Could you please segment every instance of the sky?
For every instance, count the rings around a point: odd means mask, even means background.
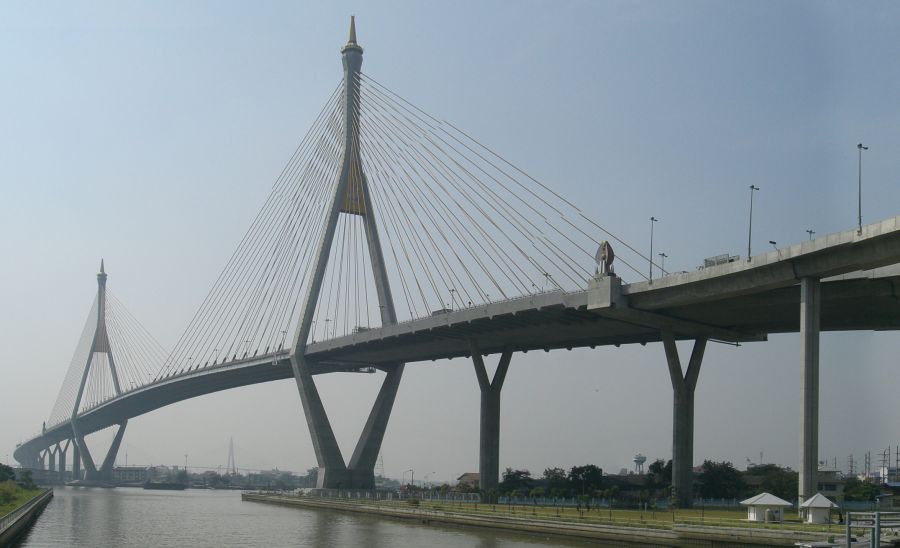
[[[900,214],[900,39],[900,5],[887,2],[393,2],[4,2],[0,7],[0,247],[0,341],[5,352],[0,364],[0,460],[8,461],[17,443],[37,433],[54,403],[96,290],[95,274],[103,257],[113,292],[166,348],[172,347],[246,230],[285,163],[342,76],[339,50],[346,40],[349,15],[355,13],[366,73],[432,114],[465,130],[642,249],[649,246],[649,217],[656,216],[654,249],[667,254],[667,270],[691,270],[712,254],[746,254],[749,186],[755,184],[753,252],[792,243],[856,226],[858,141],[871,147],[863,156],[863,223]],[[652,459],[671,457],[671,387],[661,344],[515,355],[502,392],[500,467],[542,469],[592,463],[615,473],[640,452]],[[168,406],[130,421],[118,462],[157,464],[224,465],[233,436],[238,467],[303,471],[316,464],[295,384],[288,380],[225,391]],[[760,461],[798,466],[801,364],[799,335],[789,334],[737,347],[713,344],[707,350],[696,393],[695,460]],[[393,478],[415,469],[416,478],[445,481],[477,468],[479,396],[472,362],[463,359],[408,365],[382,449],[384,471]],[[892,410],[900,378],[898,333],[823,333],[821,351],[820,457],[839,463],[900,443],[900,427]],[[371,375],[323,375],[316,379],[346,458],[351,452],[380,382]],[[90,441],[101,446],[108,431]]]

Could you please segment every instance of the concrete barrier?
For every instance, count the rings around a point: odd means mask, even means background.
[[[29,525],[38,517],[53,497],[53,489],[49,488],[37,495],[21,507],[0,518],[0,546],[4,547],[12,544],[12,542],[28,529]]]

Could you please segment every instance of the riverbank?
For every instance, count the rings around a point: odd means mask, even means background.
[[[36,494],[30,498],[23,501],[19,501],[19,506],[0,517],[0,546],[6,546],[10,544],[27,530],[30,525],[35,521],[53,497],[53,489],[50,488],[42,490],[37,490]]]
[[[477,505],[436,508],[410,505],[406,502],[338,499],[255,493],[242,493],[242,500],[287,506],[324,509],[374,515],[425,524],[486,528],[557,537],[628,544],[681,547],[686,546],[793,546],[799,542],[825,541],[831,535],[816,531],[682,524],[644,526],[590,523],[573,520],[558,520],[537,518],[533,516],[478,511]],[[491,505],[481,505],[483,510]]]

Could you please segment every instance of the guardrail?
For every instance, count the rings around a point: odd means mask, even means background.
[[[848,512],[846,523],[846,546],[851,546],[852,535],[851,528],[862,529],[867,529],[871,531],[870,542],[870,548],[880,548],[880,538],[882,529],[900,529],[900,512]]]
[[[0,518],[0,536],[21,517],[30,511],[33,507],[42,502],[47,498],[53,496],[53,488],[48,488],[34,497],[21,507]]]

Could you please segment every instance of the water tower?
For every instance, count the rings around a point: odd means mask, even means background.
[[[643,474],[643,466],[647,459],[645,455],[639,453],[634,456],[633,460],[635,467],[635,473],[641,475]]]

